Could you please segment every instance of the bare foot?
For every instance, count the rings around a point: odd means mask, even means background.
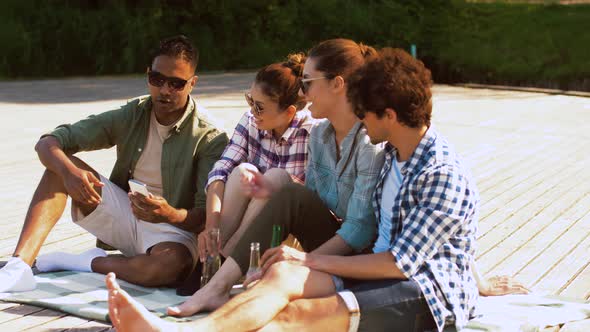
[[[480,295],[485,296],[498,296],[512,294],[528,294],[530,291],[526,286],[512,277],[505,275],[500,276],[493,276],[482,282],[482,285],[479,286]]]
[[[109,316],[114,326],[118,332],[137,331],[145,332],[154,331],[172,331],[176,329],[173,324],[163,321],[151,313],[142,305],[136,301],[126,292],[117,283],[115,274],[111,272],[106,276],[106,283],[109,293],[108,297],[109,307]]]
[[[171,316],[177,316],[181,317],[190,316],[198,312],[207,310],[212,311],[220,307],[229,300],[229,291],[217,288],[211,284],[207,284],[204,288],[200,289],[181,305],[167,308],[167,314]]]

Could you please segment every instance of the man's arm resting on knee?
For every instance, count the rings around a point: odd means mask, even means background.
[[[35,149],[42,164],[48,169],[59,175],[63,179],[66,174],[77,168],[67,155],[66,155],[58,141],[54,136],[45,136],[38,141],[35,147]]]
[[[316,270],[347,278],[362,279],[401,279],[406,280],[407,278],[402,272],[397,265],[394,257],[391,252],[382,252],[384,253],[348,256],[340,256],[308,254],[306,258],[306,266]]]
[[[38,154],[40,160],[45,167],[56,174],[62,179],[67,192],[72,198],[75,201],[88,204],[98,204],[102,198],[94,188],[95,186],[102,187],[103,185],[93,172],[89,170],[82,169],[75,165],[70,158],[63,150],[57,138],[53,136],[45,136],[39,140],[35,147],[35,149]]]

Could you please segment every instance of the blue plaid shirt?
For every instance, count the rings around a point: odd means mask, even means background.
[[[310,190],[315,191],[330,210],[338,217],[343,219],[343,223],[337,233],[349,246],[358,251],[368,247],[375,238],[377,225],[372,207],[372,198],[376,181],[383,164],[383,149],[371,144],[365,128],[360,121],[355,124],[341,143],[341,157],[337,158],[334,128],[328,120],[322,120],[312,129],[308,147],[309,162],[307,167],[305,184]]]
[[[392,221],[391,251],[396,260],[396,264],[406,277],[415,281],[420,287],[440,332],[446,323],[454,322],[458,329],[464,326],[473,313],[478,297],[478,289],[472,273],[479,206],[479,195],[468,170],[463,167],[459,159],[446,140],[431,127],[422,139],[413,154],[401,170],[404,177],[400,191],[393,206]],[[385,163],[381,172],[373,198],[373,204],[379,222],[383,182],[388,173],[397,152],[390,144],[385,147]]]

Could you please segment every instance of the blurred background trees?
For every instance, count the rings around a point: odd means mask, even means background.
[[[200,50],[200,71],[255,69],[283,58],[289,53],[307,50],[319,41],[336,37],[349,38],[379,47],[388,46],[409,49],[411,44],[417,45],[417,55],[432,69],[436,83],[469,82],[543,87],[590,91],[590,4],[561,5],[559,1],[509,1],[505,2],[440,0],[317,0],[313,1],[261,0],[162,0],[4,0],[0,18],[0,78],[34,78],[91,75],[134,74],[143,73],[149,61],[149,51],[160,38],[182,33],[191,38]]]

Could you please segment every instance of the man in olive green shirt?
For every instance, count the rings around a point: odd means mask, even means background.
[[[102,249],[95,248],[79,255],[53,253],[37,257],[36,266],[41,271],[67,270],[90,271],[106,274],[114,271],[120,278],[139,285],[150,286],[175,285],[186,277],[198,260],[195,234],[203,229],[205,222],[205,187],[208,172],[220,156],[228,141],[228,136],[207,122],[199,112],[200,106],[189,96],[198,79],[195,75],[198,52],[185,36],[177,36],[162,41],[153,54],[151,66],[147,69],[149,96],[136,98],[118,109],[89,117],[71,125],[62,125],[40,139],[35,148],[46,170],[34,195],[13,257],[0,272],[0,291],[21,291],[36,288],[31,268],[45,239],[65,209],[67,196],[72,197],[72,219],[102,241],[120,250],[126,257],[108,257]],[[117,157],[110,179],[106,179],[81,160],[73,156],[77,152],[109,148],[116,145]],[[150,192],[146,196],[129,190],[128,179],[140,180]]]

